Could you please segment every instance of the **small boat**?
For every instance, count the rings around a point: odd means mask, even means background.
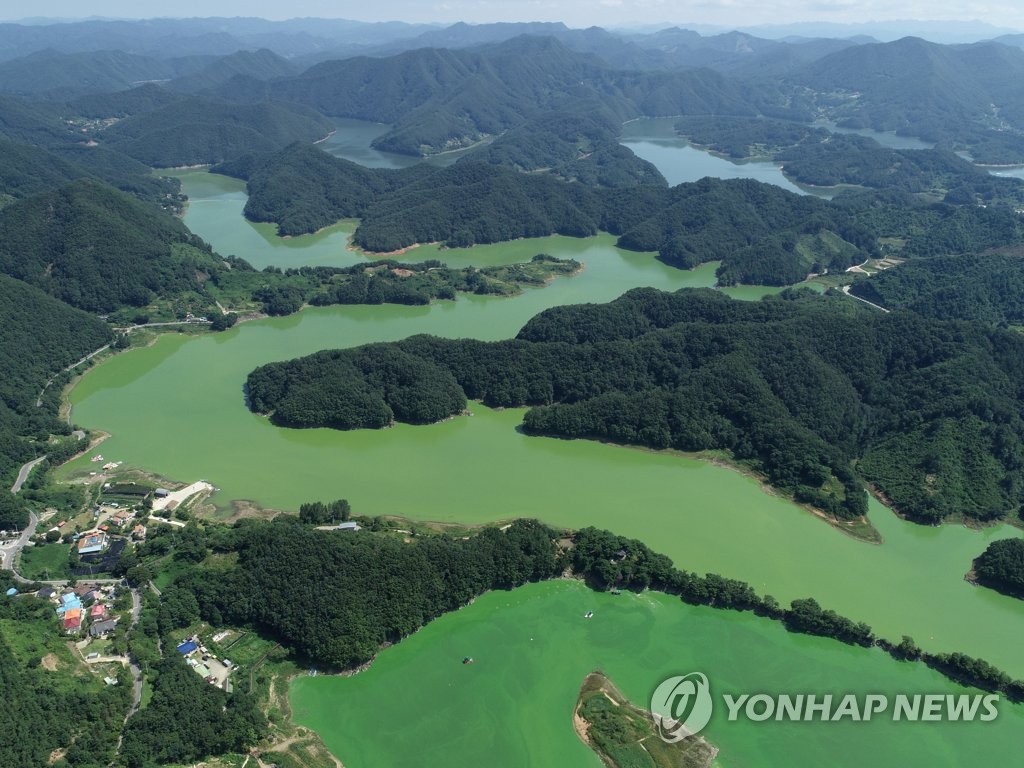
[[[584,616],[584,618],[589,619],[593,617],[594,613],[593,611],[588,611]]]
[[[612,596],[613,595],[621,595],[621,590],[617,588],[613,588],[611,591]]]
[[[461,662],[465,665],[474,663],[474,659],[471,657],[466,656]]]

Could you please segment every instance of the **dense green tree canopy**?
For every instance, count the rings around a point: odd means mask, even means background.
[[[993,541],[974,562],[974,573],[979,583],[1024,598],[1024,540],[1016,538]]]
[[[267,724],[254,699],[241,690],[228,694],[207,683],[176,654],[172,653],[154,666],[155,678],[152,700],[131,718],[125,728],[121,755],[128,768],[143,768],[156,764],[189,763],[229,752],[241,752],[253,745],[264,735]]]
[[[110,341],[112,334],[105,324],[87,313],[77,310],[22,282],[0,275],[0,475],[6,482],[1,486],[6,494],[16,465],[33,458],[37,449],[21,438],[46,436],[52,431],[66,431],[67,427],[56,422],[56,392],[51,389],[41,408],[36,405],[44,384],[64,368]],[[20,511],[17,518],[23,526],[27,520]],[[8,510],[11,504],[2,504]]]
[[[489,527],[466,539],[430,535],[405,543],[401,538],[377,536],[366,532],[325,532],[306,527],[292,519],[248,526],[238,532],[238,566],[228,573],[193,571],[179,581],[179,588],[197,594],[203,616],[215,615],[269,630],[305,657],[322,664],[340,667],[355,666],[372,658],[384,642],[394,642],[414,632],[431,619],[459,607],[490,589],[509,589],[530,581],[549,578],[557,574],[554,532],[534,521],[518,521],[505,531]]]
[[[1024,324],[1024,258],[1017,250],[1006,252],[959,255],[912,261],[857,282],[850,288],[853,294],[888,308],[906,308],[928,317],[970,319],[995,324]]]
[[[330,121],[309,109],[293,105],[267,102],[250,105],[231,104],[195,97],[188,98],[128,117],[101,132],[98,138],[120,151],[150,166],[163,167],[222,162],[246,153],[272,151],[297,140],[311,141],[325,137],[333,129]]]
[[[156,295],[198,287],[195,258],[216,266],[207,246],[176,220],[101,183],[81,178],[50,192],[26,198],[0,211],[0,271],[38,287],[76,307],[95,312],[109,312],[125,305],[145,306]]]

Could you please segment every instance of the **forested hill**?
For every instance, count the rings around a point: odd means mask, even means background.
[[[0,91],[40,100],[57,100],[68,99],[91,93],[104,93],[128,88],[142,81],[171,79],[199,70],[209,62],[203,57],[157,58],[130,53],[123,50],[112,50],[66,53],[50,49],[38,51],[24,57],[0,63]]]
[[[1012,333],[960,322],[927,319],[910,313],[863,311],[838,298],[789,295],[756,303],[737,302],[710,291],[683,290],[673,294],[638,288],[612,303],[550,309],[527,324],[515,340],[489,343],[418,336],[397,343],[326,352],[253,370],[246,385],[251,408],[286,426],[380,427],[394,419],[422,422],[446,418],[462,410],[464,396],[495,407],[533,406],[523,421],[528,433],[590,438],[689,451],[724,449],[761,471],[773,485],[833,514],[850,519],[867,510],[862,478],[876,485],[903,514],[930,523],[954,515],[986,520],[1017,512],[1024,497],[1024,427],[1018,395],[1024,385],[1024,339]]]
[[[204,615],[218,615],[235,624],[253,625],[270,631],[309,660],[342,668],[355,666],[373,658],[382,644],[400,640],[443,613],[459,608],[487,590],[512,588],[528,582],[550,578],[556,574],[556,550],[551,530],[531,520],[515,520],[507,530],[487,528],[466,539],[435,536],[420,537],[404,544],[401,539],[366,535],[337,536],[297,525],[292,517],[269,524],[250,525],[238,531],[238,565],[210,579],[211,574],[194,571],[180,580],[174,589],[194,593]],[[381,599],[384,594],[401,595],[399,600]]]
[[[389,123],[393,129],[373,142],[378,149],[416,155],[433,153],[467,145],[523,124],[539,113],[571,108],[582,100],[596,101],[621,120],[642,115],[786,113],[788,100],[772,85],[745,85],[705,69],[663,73],[615,72],[597,58],[573,52],[553,38],[524,36],[472,50],[421,49],[383,58],[358,57],[320,63],[295,77],[265,81],[237,76],[215,91],[222,98],[243,101],[278,100],[310,106],[323,114]]]
[[[656,251],[664,262],[686,269],[707,261],[722,260],[718,275],[721,284],[750,283],[785,285],[800,281],[810,272],[841,270],[879,253],[879,242],[909,258],[972,252],[1024,242],[1024,223],[1007,206],[925,204],[900,193],[843,195],[831,202],[749,180],[705,179],[667,189],[659,177],[638,185],[604,187],[565,181],[545,173],[520,173],[505,165],[490,165],[468,158],[444,169],[422,165],[398,171],[364,168],[308,146],[296,145],[270,156],[242,158],[217,169],[248,179],[247,216],[255,221],[277,221],[280,234],[310,233],[344,218],[361,217],[352,241],[370,252],[392,252],[417,243],[434,242],[462,246],[553,234],[584,236],[603,230],[619,236],[618,246],[632,250]],[[494,142],[501,152],[513,147]]]
[[[600,187],[628,187],[646,184],[666,185],[664,178],[654,165],[638,157],[630,150],[619,143],[621,124],[597,102],[578,104],[573,110],[545,113],[507,131],[486,146],[464,156],[459,162],[483,162],[510,167],[522,171],[546,171],[563,179]]]
[[[1005,252],[992,252],[974,255],[960,255],[913,261],[854,283],[850,293],[887,308],[906,308],[928,317],[970,319],[1000,325],[1024,325],[1024,252],[1016,249]]]
[[[1024,50],[992,42],[961,46],[945,46],[910,37],[893,42],[853,46],[809,64],[788,76],[795,84],[808,87],[822,95],[822,105],[841,125],[901,132],[952,147],[968,149],[976,161],[990,163],[1018,163],[1024,161],[1024,99],[1018,86],[1024,76]],[[835,99],[835,94],[858,95],[854,98]]]
[[[34,457],[36,450],[23,436],[35,437],[67,429],[56,424],[54,407],[36,407],[39,391],[49,378],[109,341],[112,335],[107,325],[93,316],[73,308],[37,289],[0,274],[0,419],[0,496],[10,487],[15,466]],[[0,519],[0,529],[7,528],[6,520]]]
[[[155,296],[198,287],[197,269],[212,258],[207,245],[188,231],[180,221],[103,184],[82,178],[52,191],[20,200],[0,211],[0,271],[34,285],[76,307],[93,312],[110,312],[124,305],[143,306]]]
[[[271,102],[248,105],[229,104],[196,97],[189,98],[131,116],[96,134],[97,140],[151,166],[164,167],[222,162],[248,152],[266,152],[278,149],[296,140],[312,141],[325,137],[334,127],[329,120],[307,108]]]
[[[185,98],[183,95],[169,91],[154,83],[147,83],[131,89],[88,95],[77,98],[68,105],[75,114],[89,118],[121,118],[150,111]]]
[[[254,221],[277,222],[280,235],[292,235],[313,232],[345,218],[360,217],[376,198],[410,180],[425,175],[432,175],[434,169],[422,165],[399,171],[366,168],[350,161],[327,154],[311,144],[299,142],[271,155],[254,160],[251,168],[247,157],[214,169],[248,179],[249,196],[244,211],[246,217]]]
[[[102,148],[70,145],[48,149],[0,138],[0,209],[14,200],[55,189],[73,180],[85,178],[102,181],[140,198],[174,210],[179,206],[179,183],[170,179],[153,176],[149,168],[131,158]]]
[[[181,75],[166,85],[170,90],[190,93],[194,93],[216,88],[236,76],[242,76],[265,80],[296,75],[301,70],[288,60],[265,48],[257,50],[240,50],[211,62],[198,71]]]
[[[73,140],[73,135],[66,124],[61,121],[59,111],[55,106],[32,103],[7,95],[0,94],[0,135],[16,141],[43,146],[50,146],[67,143]]]
[[[15,199],[50,190],[68,182],[88,175],[85,170],[68,161],[54,155],[43,148],[0,138],[0,205]]]
[[[737,160],[752,158],[769,158],[782,165],[787,177],[800,183],[818,186],[854,185],[890,192],[899,191],[958,204],[1003,202],[1019,205],[1024,201],[1024,183],[1019,179],[996,176],[966,160],[949,149],[895,149],[882,146],[873,138],[853,134],[835,133],[820,128],[760,118],[699,116],[682,118],[675,123],[676,131],[691,140]]]

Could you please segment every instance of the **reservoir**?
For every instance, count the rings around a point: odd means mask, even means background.
[[[206,478],[221,490],[213,498],[227,519],[243,499],[275,509],[295,511],[302,502],[348,498],[357,515],[402,515],[418,519],[483,523],[526,515],[569,527],[594,525],[642,540],[686,569],[743,579],[782,602],[809,596],[897,641],[905,632],[930,651],[961,651],[982,657],[1021,678],[1024,664],[1009,638],[1024,632],[1021,602],[969,584],[963,578],[972,560],[995,538],[1019,535],[1013,528],[924,527],[904,522],[873,502],[870,516],[885,542],[875,546],[845,537],[804,510],[764,490],[757,481],[735,471],[692,458],[589,442],[526,437],[516,430],[523,412],[472,406],[473,415],[429,426],[400,425],[381,431],[286,430],[246,410],[242,388],[247,374],[256,366],[330,348],[403,338],[416,333],[496,339],[512,337],[533,314],[556,304],[609,301],[636,285],[668,289],[714,285],[713,263],[688,272],[668,268],[647,254],[617,250],[610,235],[585,239],[554,237],[460,250],[414,249],[404,259],[440,258],[454,265],[512,262],[543,252],[582,260],[584,272],[512,298],[466,296],[425,307],[387,305],[313,308],[292,316],[249,322],[224,333],[190,337],[165,334],[155,345],[117,356],[90,371],[72,391],[75,422],[114,434],[103,446],[103,455],[184,483]],[[240,215],[245,195],[235,188],[212,202],[234,205],[235,214],[215,223],[225,233],[215,237],[194,214],[203,206],[190,206],[185,222],[222,252],[240,254],[253,229]],[[296,266],[306,261],[303,247],[282,247],[272,234],[262,239]],[[310,251],[348,264],[360,257],[342,249],[326,251],[315,237],[309,240]],[[196,183],[210,195],[207,174],[193,171],[182,178],[190,196]],[[89,471],[85,457],[62,471]]]
[[[703,735],[721,749],[714,765],[733,768],[835,767],[922,768],[1001,765],[1016,751],[1024,719],[1021,708],[1001,702],[996,721],[947,723],[893,722],[891,715],[866,722],[728,722],[721,694],[784,693],[911,695],[915,693],[961,694],[964,690],[923,665],[894,661],[880,651],[849,647],[827,639],[789,634],[778,624],[752,616],[687,605],[661,594],[596,594],[577,582],[557,581],[486,594],[469,607],[442,617],[385,652],[366,670],[353,677],[299,677],[292,683],[290,700],[295,720],[316,730],[347,768],[481,766],[500,768],[599,768],[600,760],[577,737],[570,721],[580,684],[589,672],[601,668],[634,703],[647,709],[653,689],[667,677],[701,670],[709,679],[715,710]],[[472,666],[460,663],[466,654],[474,657]]]
[[[807,194],[809,190],[801,187],[787,178],[777,164],[764,161],[749,161],[735,163],[692,145],[675,131],[676,118],[643,118],[624,124],[620,142],[640,157],[656,166],[670,185],[696,181],[705,177],[714,177],[723,179],[746,178],[772,184],[798,194]]]

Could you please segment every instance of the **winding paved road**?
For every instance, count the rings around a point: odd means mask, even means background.
[[[11,571],[15,581],[22,584],[31,583],[30,581],[21,577],[15,569],[16,558],[28,543],[38,524],[38,516],[33,512],[29,512],[30,519],[29,524],[21,533],[18,539],[4,547],[0,547],[0,563],[3,569]],[[63,581],[50,583],[66,583]]]
[[[60,373],[70,371],[78,366],[104,351],[110,348],[111,344],[107,344],[90,353],[81,359],[64,368]],[[59,373],[49,379],[41,390],[37,399],[36,407],[41,407],[43,395],[59,374]]]
[[[27,479],[32,469],[44,460],[46,457],[45,455],[24,464],[20,469],[16,480],[11,488],[11,492],[15,494],[19,493],[23,485]]]

